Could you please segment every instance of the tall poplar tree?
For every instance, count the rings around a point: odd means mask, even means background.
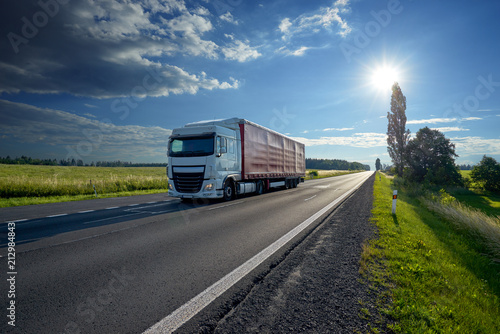
[[[391,106],[391,111],[387,113],[388,123],[387,138],[388,152],[395,166],[397,174],[401,176],[403,175],[403,169],[405,165],[405,152],[410,136],[410,131],[406,129],[406,123],[407,119],[405,114],[406,108],[406,98],[403,94],[397,82],[395,82],[392,87]]]

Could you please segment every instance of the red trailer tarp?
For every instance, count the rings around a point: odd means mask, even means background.
[[[243,179],[273,178],[296,177],[305,177],[305,145],[276,132],[247,121],[239,123],[241,137],[242,155],[242,175]]]

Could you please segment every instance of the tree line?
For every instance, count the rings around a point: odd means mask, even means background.
[[[120,161],[93,161],[89,164],[85,163],[81,160],[69,159],[65,160],[49,159],[35,159],[30,157],[24,156],[14,158],[8,157],[0,157],[0,164],[10,164],[33,165],[67,166],[78,166],[101,167],[165,167],[167,163],[136,163]],[[306,168],[311,169],[340,170],[370,170],[370,166],[362,164],[358,162],[349,162],[344,160],[332,159],[316,159],[306,158]]]
[[[79,159],[78,160],[72,159],[63,160],[51,159],[40,159],[23,156],[14,158],[8,157],[0,157],[0,164],[8,164],[31,165],[38,165],[61,166],[77,166],[100,167],[165,167],[167,163],[136,163],[120,161],[121,160],[113,161],[100,161],[94,162],[93,160],[90,164],[82,162],[84,161]]]
[[[403,94],[397,82],[392,86],[391,111],[387,113],[388,123],[387,137],[388,151],[394,165],[394,170],[397,175],[411,182],[422,183],[432,185],[464,186],[466,182],[459,171],[459,166],[455,165],[455,160],[458,156],[455,151],[455,145],[439,131],[425,127],[419,130],[413,138],[410,137],[410,132],[406,127],[406,98]],[[500,164],[493,158],[484,156],[480,163],[472,167],[470,177],[478,186],[491,191],[500,191]],[[466,168],[470,166],[462,166]]]
[[[344,160],[334,159],[318,159],[306,158],[306,168],[309,169],[337,170],[365,170],[370,171],[370,165],[362,164],[358,162],[349,162]]]

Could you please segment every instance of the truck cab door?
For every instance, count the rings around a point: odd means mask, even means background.
[[[224,172],[233,172],[237,170],[236,162],[237,160],[236,153],[236,141],[234,138],[219,136],[217,136],[217,170]]]

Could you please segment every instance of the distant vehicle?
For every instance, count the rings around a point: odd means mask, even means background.
[[[190,123],[181,128],[174,129],[169,139],[168,148],[168,159],[167,174],[169,178],[169,196],[185,199],[206,198],[211,199],[222,198],[227,201],[234,199],[237,195],[252,193],[260,194],[274,187],[295,188],[299,183],[304,181],[305,173],[305,145],[288,137],[244,119],[236,118],[229,119]]]

